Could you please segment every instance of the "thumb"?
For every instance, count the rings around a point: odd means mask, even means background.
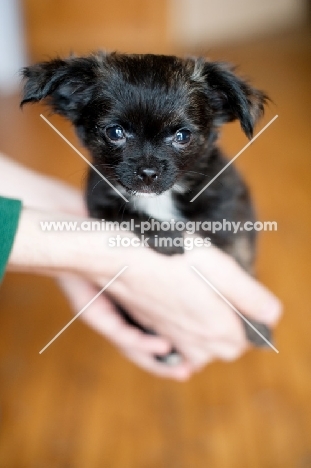
[[[246,272],[233,260],[229,266],[226,262],[226,269],[224,274],[220,275],[219,272],[213,278],[214,284],[228,301],[240,312],[247,317],[266,324],[266,325],[274,327],[281,317],[282,311],[282,305],[279,299],[269,290]]]

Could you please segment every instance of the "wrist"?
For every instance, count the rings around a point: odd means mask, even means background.
[[[119,255],[117,251],[107,248],[106,233],[98,232],[86,232],[65,230],[43,229],[41,224],[56,221],[81,223],[87,219],[71,216],[60,213],[52,213],[24,208],[22,211],[14,243],[9,260],[8,269],[12,271],[21,271],[46,273],[53,276],[61,272],[75,272],[87,276],[100,275],[108,278],[115,269]]]
[[[54,232],[43,232],[39,222],[50,219],[52,215],[29,208],[23,208],[20,217],[18,228],[16,233],[15,240],[8,263],[8,269],[16,271],[24,271],[26,270],[30,272],[43,269],[51,270],[63,267],[62,262],[66,263],[68,254],[67,245],[65,245],[62,232],[57,240]],[[60,243],[63,247],[63,255],[60,255],[59,251]]]

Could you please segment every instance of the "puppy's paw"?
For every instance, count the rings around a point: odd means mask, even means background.
[[[245,332],[247,338],[250,343],[257,347],[267,347],[270,345],[261,337],[263,336],[269,343],[273,344],[273,338],[271,329],[266,325],[262,323],[255,321],[257,320],[248,319],[249,322],[254,326],[255,330],[247,323],[243,319],[243,324]]]
[[[165,355],[161,356],[162,355],[157,355],[155,356],[156,360],[166,365],[171,366],[175,366],[180,364],[183,360],[182,356],[174,349],[173,348],[170,352]]]

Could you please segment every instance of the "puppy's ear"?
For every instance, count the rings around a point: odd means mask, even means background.
[[[98,75],[99,67],[99,62],[95,56],[83,58],[56,59],[24,68],[21,73],[24,79],[23,98],[21,102],[21,106],[27,103],[34,103],[46,98],[48,103],[56,113],[60,114],[74,121],[80,109],[86,105],[91,100]]]
[[[235,75],[234,70],[228,64],[216,62],[205,62],[203,68],[204,80],[208,87],[207,91],[210,105],[215,113],[215,123],[218,125],[238,119],[244,132],[250,140],[252,138],[254,126],[257,121],[264,113],[264,106],[269,99],[265,93],[252,87],[244,80]]]

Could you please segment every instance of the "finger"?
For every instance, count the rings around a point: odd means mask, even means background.
[[[157,354],[164,354],[168,352],[170,348],[170,345],[168,341],[161,337],[147,334],[133,326],[127,324],[119,315],[117,311],[111,303],[103,296],[96,306],[91,305],[81,317],[83,321],[97,331],[103,334],[116,344],[133,348],[139,350]]]
[[[171,346],[168,340],[158,336],[149,335],[130,325],[125,322],[111,302],[106,296],[101,295],[81,314],[80,318],[88,325],[96,331],[102,334],[117,345],[124,347],[130,347],[138,351],[143,351],[155,354],[165,354],[170,350]],[[95,287],[80,277],[73,275],[65,275],[59,281],[60,285],[64,291],[75,310],[79,311],[95,296],[98,291]]]
[[[243,314],[245,318],[249,318],[254,319],[259,322],[274,327],[280,319],[282,312],[282,305],[278,298],[275,296],[266,288],[256,280],[241,270],[241,274],[243,277],[243,288],[237,284],[230,284],[231,288],[228,292],[228,300],[232,302],[235,301],[236,308]]]
[[[209,348],[212,355],[217,359],[230,362],[237,359],[250,348],[246,341],[243,343],[235,343],[228,341],[215,341],[209,343]]]
[[[195,371],[198,371],[215,360],[215,355],[214,357],[213,351],[205,346],[200,348],[196,343],[196,346],[184,346],[181,351],[187,362],[189,362]]]
[[[248,317],[271,326],[275,326],[281,315],[282,311],[282,305],[277,297],[239,266],[237,262],[231,258],[226,254],[217,252],[217,258],[218,262],[217,267],[213,269],[213,277],[209,279],[208,274],[206,277],[211,283],[222,295],[229,303],[247,318]]]
[[[227,340],[235,344],[246,343],[245,332],[239,317],[227,304],[215,295],[211,295],[205,307],[204,313],[205,327],[201,323],[195,324],[195,328],[186,322],[183,324],[170,324],[166,327],[165,334],[170,337],[174,331],[174,336],[177,343],[185,350],[184,346],[198,348],[200,347],[203,351],[209,348],[209,342],[218,340],[222,341]]]
[[[169,378],[180,381],[184,381],[189,379],[192,373],[195,369],[188,363],[184,359],[184,362],[175,366],[169,366],[164,363],[159,363],[152,355],[140,352],[134,352],[126,350],[121,351],[132,361],[137,365],[143,369],[153,374],[163,378]]]

